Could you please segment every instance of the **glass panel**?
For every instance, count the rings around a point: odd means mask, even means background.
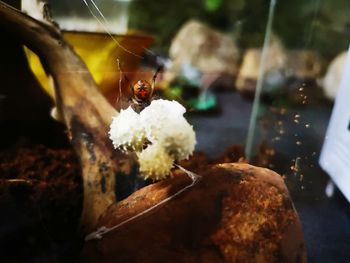
[[[267,46],[269,52],[262,80],[262,88],[258,109],[258,119],[256,123],[256,129],[249,131],[255,134],[251,153],[249,146],[247,154],[263,153],[269,156],[266,161],[266,166],[278,172],[284,176],[304,226],[305,235],[310,260],[322,261],[342,261],[342,245],[338,242],[330,243],[326,240],[342,240],[344,236],[343,230],[348,234],[349,218],[349,207],[346,200],[319,165],[319,159],[335,97],[340,83],[345,62],[346,54],[349,44],[349,24],[346,15],[350,10],[350,3],[346,1],[337,1],[316,0],[312,1],[277,1],[272,28],[273,36]],[[333,170],[339,171],[334,176],[342,183],[339,187],[343,189],[348,183],[350,178],[344,179],[350,175],[344,168],[348,162],[349,155],[333,154],[339,161],[328,161]],[[347,106],[343,103],[343,113],[347,112]],[[247,50],[243,62],[249,58]],[[257,84],[256,96],[259,93]],[[264,64],[261,57],[260,65]],[[346,133],[346,126],[342,132]],[[333,227],[336,220],[337,227]],[[343,144],[344,149],[349,148]],[[340,175],[343,181],[339,180]]]

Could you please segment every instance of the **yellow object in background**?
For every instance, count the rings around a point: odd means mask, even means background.
[[[112,103],[119,94],[119,82],[120,76],[117,63],[118,58],[123,65],[123,69],[128,73],[128,77],[132,79],[135,71],[138,69],[143,52],[153,41],[152,37],[145,35],[115,35],[113,36],[119,44],[130,52],[123,50],[108,34],[102,33],[78,32],[64,32],[63,34],[66,41],[70,44],[85,63],[101,91],[107,98]],[[45,72],[37,55],[26,48],[25,50],[29,63],[31,69],[38,79],[41,85],[50,96],[54,98],[54,91],[49,79]]]

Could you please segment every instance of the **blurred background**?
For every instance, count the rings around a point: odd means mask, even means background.
[[[350,0],[304,0],[286,1],[270,0],[179,0],[175,1],[117,0],[49,0],[49,5],[54,19],[63,31],[66,39],[83,59],[91,71],[97,84],[110,103],[118,109],[122,107],[120,98],[131,97],[129,83],[119,83],[121,76],[116,61],[120,60],[124,72],[133,83],[142,78],[150,79],[157,67],[163,67],[162,73],[157,77],[156,94],[164,98],[177,100],[186,106],[188,119],[196,131],[198,144],[194,158],[204,162],[225,162],[236,161],[241,157],[248,159],[251,163],[273,169],[284,177],[302,222],[310,262],[345,262],[350,246],[350,210],[349,203],[318,164],[320,154],[334,102],[342,75],[350,39]],[[24,55],[38,83],[50,97],[54,97],[53,89],[37,57],[26,48]],[[17,116],[6,99],[10,94],[3,90],[0,99],[3,115],[2,122],[11,123]],[[22,1],[22,10],[37,19],[42,16],[42,1]],[[56,146],[49,137],[44,142],[33,135],[30,140],[58,148],[67,144],[64,139]],[[2,143],[7,150],[21,135]]]

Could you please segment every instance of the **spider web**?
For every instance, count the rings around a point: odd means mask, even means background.
[[[163,205],[189,189],[193,187],[200,181],[202,177],[197,174],[187,170],[179,165],[175,164],[175,166],[181,170],[191,179],[191,183],[185,186],[172,195],[168,197],[156,204],[147,209],[120,223],[114,226],[110,227],[103,226],[91,233],[86,236],[85,241],[96,239],[100,239],[106,234],[113,231],[134,220],[145,215],[155,209]],[[120,44],[108,29],[109,22],[108,21],[94,0],[82,0],[85,5],[93,16],[103,28],[116,45],[126,52],[138,58],[143,59],[143,57],[136,54]],[[122,77],[120,74],[119,83],[119,96],[117,102],[120,100],[121,94],[121,87]],[[151,55],[158,56],[150,50],[142,46],[143,50],[151,54]],[[117,58],[118,64],[119,62],[119,58]]]
[[[175,198],[182,193],[189,189],[193,187],[201,180],[202,176],[187,170],[181,166],[175,164],[179,169],[186,173],[187,176],[191,179],[191,183],[181,189],[174,194],[168,197],[156,204],[145,210],[118,224],[114,226],[110,227],[103,226],[97,229],[96,231],[89,234],[85,237],[85,241],[88,241],[96,239],[100,239],[106,234],[113,231],[134,220],[140,217],[145,215],[155,209]]]
[[[108,28],[109,23],[105,16],[103,14],[100,9],[94,1],[94,0],[82,0],[83,2],[89,10],[92,15],[98,22],[109,36],[115,43],[116,45],[126,52],[132,55],[142,59],[143,57],[129,50],[118,42],[114,36],[111,33]],[[94,11],[94,9],[97,13],[96,15]]]

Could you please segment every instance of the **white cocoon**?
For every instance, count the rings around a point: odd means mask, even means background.
[[[171,101],[159,99],[154,101],[139,114],[130,107],[126,110],[120,112],[113,120],[111,125],[109,134],[115,148],[119,148],[123,150],[132,150],[138,152],[141,173],[146,178],[151,178],[154,180],[158,180],[168,176],[175,160],[180,160],[187,159],[193,152],[196,142],[195,134],[193,128],[182,115],[187,111],[182,105],[175,101]],[[152,143],[146,149],[142,149],[146,142]]]

